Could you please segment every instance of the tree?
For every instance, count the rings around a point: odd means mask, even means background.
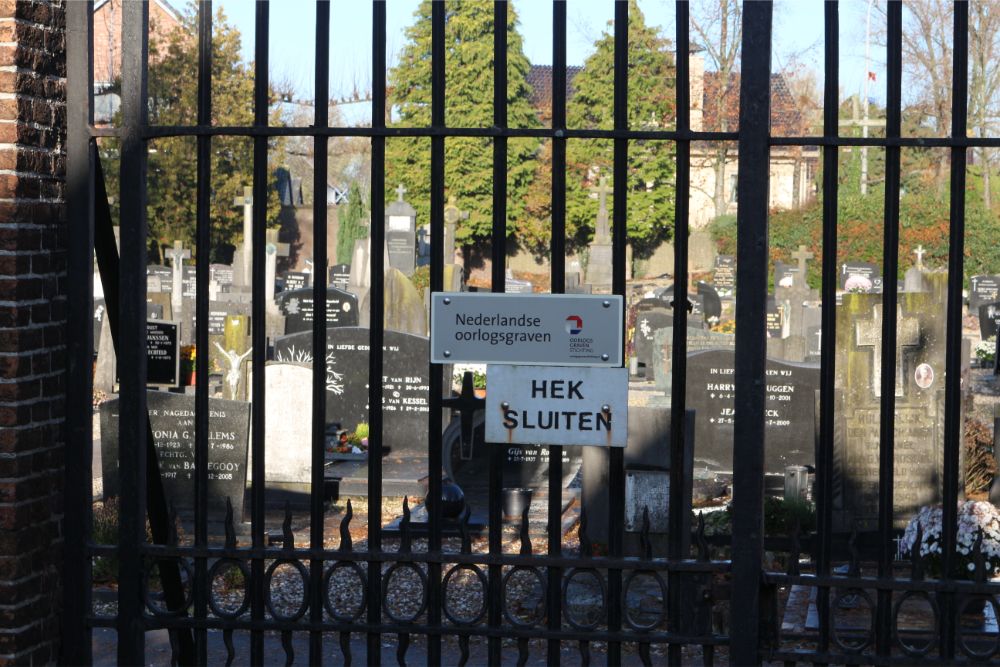
[[[706,95],[707,103],[713,106],[712,112],[718,123],[718,127],[706,128],[714,131],[727,132],[731,130],[729,120],[731,99],[738,98],[739,92],[729,90],[733,84],[733,75],[738,72],[742,31],[741,6],[739,0],[702,0],[691,14],[691,25],[706,52],[715,75],[714,94]],[[714,142],[710,161],[715,175],[713,198],[717,217],[725,215],[729,204],[727,189],[726,166],[729,155],[729,142]]]
[[[448,2],[446,20],[446,122],[449,127],[480,128],[493,125],[493,3],[470,1]],[[446,196],[454,196],[459,206],[471,215],[456,229],[456,240],[465,245],[489,238],[492,225],[492,139],[462,137],[445,140],[445,166]],[[395,125],[425,127],[431,125],[431,26],[432,0],[422,0],[415,13],[416,21],[405,30],[406,41],[396,65],[389,72],[389,98]],[[430,143],[422,138],[401,137],[388,139],[386,147],[386,200],[394,199],[393,187],[399,182],[408,189],[407,200],[416,208],[419,225],[429,221],[430,203]],[[508,6],[508,69],[507,108],[509,126],[527,128],[540,126],[529,103],[530,89],[526,78],[530,65],[523,53],[521,37],[517,30],[517,16],[513,6]],[[507,185],[509,202],[508,219],[518,221],[525,216],[524,196],[533,173],[532,161],[538,152],[539,141],[509,141]],[[517,224],[507,227],[512,233]]]
[[[343,264],[351,264],[353,251],[356,240],[368,238],[368,228],[364,221],[366,214],[365,195],[357,182],[352,182],[349,192],[346,211],[340,221],[337,238],[337,262]]]
[[[148,164],[148,215],[149,235],[159,249],[178,238],[193,246],[196,233],[196,142],[189,138],[171,138],[151,142]],[[165,40],[151,40],[148,84],[150,123],[154,125],[197,125],[197,11],[190,5],[182,14],[182,28],[172,32]],[[238,137],[212,138],[210,211],[214,255],[218,258],[223,252],[219,246],[234,245],[243,240],[243,210],[232,203],[252,181],[253,149],[251,141]],[[227,23],[224,13],[219,8],[213,22],[212,85],[212,124],[217,125],[252,125],[253,65],[240,60],[241,36],[238,30]],[[280,206],[275,183],[272,178],[267,204],[268,227],[277,226]],[[269,146],[270,161],[281,164],[281,143],[274,139]]]
[[[662,241],[669,237],[673,228],[675,193],[673,143],[659,141],[632,141],[629,145],[626,183],[613,183],[614,196],[628,192],[627,234],[637,256],[647,255]],[[669,126],[675,121],[675,70],[670,44],[655,27],[646,25],[644,16],[634,0],[630,0],[628,33],[629,49],[628,125],[632,129],[661,129]],[[570,141],[567,147],[567,236],[586,243],[593,231],[598,204],[589,190],[604,175],[611,184],[613,164],[613,143],[607,140]],[[572,128],[612,128],[614,111],[609,99],[614,88],[614,31],[605,31],[595,44],[595,52],[585,60],[582,70],[573,81],[574,93],[567,105],[567,123]]]

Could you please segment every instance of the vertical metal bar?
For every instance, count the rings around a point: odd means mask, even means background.
[[[92,439],[93,279],[94,215],[93,184],[96,149],[89,136],[92,113],[92,76],[93,62],[90,44],[93,33],[93,2],[78,2],[67,5],[67,166],[66,170],[68,242],[67,331],[78,332],[67,339],[68,387],[74,388],[66,395],[65,512],[65,558],[64,562],[61,663],[87,665],[92,663],[91,632],[85,619],[91,608],[91,561],[88,548],[92,522]]]
[[[203,352],[196,355],[195,439],[195,547],[202,548],[207,546],[209,391],[208,383],[209,367],[208,359],[209,281],[211,254],[211,136],[197,136],[196,234],[196,349]],[[199,3],[198,78],[197,116],[199,125],[211,125],[212,45],[212,1],[206,0]],[[207,560],[204,556],[195,559],[194,612],[196,620],[206,619],[208,601]],[[195,648],[199,664],[207,663],[207,630],[199,627],[195,632]]]
[[[496,293],[505,293],[506,229],[506,209],[507,187],[506,177],[507,141],[505,137],[496,137],[493,142],[493,208],[491,238],[491,290]],[[502,532],[501,499],[503,483],[503,461],[508,448],[499,443],[492,443],[490,447],[488,466],[489,490],[488,530],[489,554],[502,554]],[[506,86],[507,74],[506,60],[507,54],[506,35],[502,41],[498,39],[495,25],[494,40],[494,126],[507,127]],[[503,569],[501,565],[491,563],[488,567],[487,623],[490,629],[500,629],[503,623],[502,608],[502,583]],[[501,664],[501,637],[489,636],[487,646],[488,664]],[[504,67],[500,68],[497,62],[501,57],[504,61]],[[506,26],[506,8],[502,10]],[[502,89],[497,77],[503,77]],[[499,96],[502,103],[496,104]]]
[[[253,398],[251,432],[252,464],[251,517],[251,542],[254,549],[265,548],[265,384],[266,310],[265,261],[267,194],[267,136],[257,136],[253,138],[252,227],[252,366],[253,370],[252,391]],[[268,110],[269,2],[257,2],[255,22],[254,127],[266,127],[268,123]],[[265,613],[264,564],[263,558],[255,557],[251,563],[251,619],[257,623],[263,622]],[[264,664],[264,633],[255,628],[251,633],[251,664]]]
[[[384,317],[384,291],[381,287],[383,281],[374,282],[370,294],[369,413],[368,502],[368,551],[381,551],[382,461],[382,440],[383,418],[382,404]],[[377,134],[372,137],[371,184],[371,277],[384,276],[385,184],[385,137]],[[386,3],[377,0],[373,5],[372,98],[372,125],[374,129],[384,129],[386,118]],[[369,561],[367,572],[367,619],[370,627],[381,623],[381,562]],[[381,635],[374,630],[367,634],[367,663],[374,666],[381,665]]]
[[[551,263],[551,293],[556,294],[565,292],[565,211],[566,179],[566,141],[564,135],[566,120],[566,1],[560,0],[553,3],[553,34],[552,99],[552,128],[557,134],[552,140]],[[562,541],[562,468],[563,448],[559,446],[549,447],[548,512],[548,552],[550,556],[560,556]],[[547,572],[547,626],[550,631],[561,630],[562,606],[561,602],[562,568],[548,567]],[[550,639],[547,644],[547,663],[554,666],[560,663],[561,642],[557,639]]]
[[[732,550],[733,570],[733,597],[731,605],[731,654],[747,664],[757,664],[760,633],[760,591],[763,541],[763,490],[765,379],[765,317],[767,293],[770,89],[772,2],[745,3],[743,10],[742,58],[743,66],[740,89],[739,190],[737,257],[737,287],[736,320],[741,323],[736,333],[735,402],[734,475],[734,497],[740,499],[734,504]]]
[[[628,140],[617,135],[628,130],[628,2],[618,0],[615,4],[614,35],[615,42],[614,59],[614,112],[613,169],[612,251],[613,259],[612,276],[613,294],[625,295],[627,229]],[[624,523],[624,453],[622,448],[611,448],[609,455],[609,556],[616,557],[622,556]],[[608,590],[610,603],[608,609],[608,631],[617,632],[622,628],[622,569],[608,570]],[[622,642],[608,642],[608,664],[619,664],[621,660]]]
[[[312,444],[310,503],[310,547],[316,551],[324,547],[324,490],[326,422],[326,377],[328,256],[327,247],[327,215],[328,137],[317,135],[314,139],[313,230],[313,298],[314,310],[313,335]],[[315,127],[326,128],[329,124],[329,91],[330,3],[325,0],[316,3],[316,41],[314,93]],[[309,591],[310,619],[314,624],[323,621],[323,592],[321,584],[324,564],[323,559],[315,558],[310,561],[310,582]],[[309,665],[322,665],[322,632],[312,631],[309,638]]]
[[[832,546],[833,472],[834,425],[836,416],[834,412],[836,328],[836,300],[837,278],[839,146],[828,145],[823,148],[823,217],[821,330],[823,334],[820,375],[820,433],[816,475],[817,495],[817,574],[828,575],[830,571]],[[839,89],[839,7],[837,2],[826,2],[825,10],[824,138],[836,139],[838,135]],[[816,596],[820,622],[818,651],[822,653],[828,652],[830,639],[829,587],[820,587]]]
[[[428,493],[426,501],[429,521],[428,552],[435,553],[441,550],[441,506],[442,366],[431,362],[429,377],[430,407],[428,422],[429,433],[428,442]],[[431,248],[429,287],[432,293],[443,291],[444,231],[445,145],[444,136],[431,137],[431,161],[430,214]],[[440,130],[445,128],[445,32],[446,8],[444,2],[435,2],[432,11],[432,42],[431,129]],[[428,562],[428,624],[432,629],[441,625],[441,562]],[[441,661],[441,635],[433,632],[427,638],[428,664],[439,665]]]
[[[955,557],[957,520],[957,503],[960,491],[959,459],[963,430],[961,390],[962,291],[964,272],[964,252],[966,189],[966,149],[961,146],[952,146],[951,151],[950,180],[950,215],[947,312],[946,319],[946,352],[942,535],[943,573],[950,578]],[[968,107],[968,2],[954,2],[953,7],[952,128],[951,133],[952,140],[966,138]],[[947,592],[942,598],[942,619],[948,619],[941,629],[941,657],[949,660],[955,658],[955,595]]]
[[[670,450],[670,479],[668,513],[668,556],[672,561],[688,557],[682,547],[689,542],[689,536],[682,536],[686,524],[683,510],[687,504],[684,499],[686,463],[682,464],[685,452],[686,418],[686,350],[688,274],[688,227],[690,184],[690,69],[689,4],[678,0],[676,6],[676,127],[680,138],[676,145],[676,183],[674,241],[675,264],[674,279],[674,298],[671,369],[674,385],[680,389],[671,393]],[[668,574],[668,615],[672,631],[679,632],[681,627],[681,575],[671,570]],[[672,666],[681,664],[681,644],[671,644],[668,648],[668,661]]]
[[[144,3],[124,3],[122,10],[122,62],[130,64],[122,70],[122,129],[120,173],[121,252],[118,366],[120,370],[120,400],[119,441],[131,445],[120,449],[119,458],[121,496],[131,501],[121,503],[118,617],[118,663],[137,664],[144,662],[144,637],[141,546],[145,539],[147,417],[146,402],[146,277],[146,177],[147,147],[142,135],[146,122],[146,73],[148,5]]]
[[[893,515],[895,395],[897,330],[896,326],[899,225],[900,146],[886,146],[886,182],[884,212],[884,223],[882,319],[882,359],[875,361],[881,364],[879,492],[878,530],[879,536],[878,563],[878,577],[891,577],[894,552],[892,548]],[[896,0],[887,3],[887,66],[888,88],[886,138],[899,138],[901,129],[902,3]],[[876,653],[881,656],[889,656],[891,649],[891,636],[892,594],[890,590],[879,590],[877,598]]]

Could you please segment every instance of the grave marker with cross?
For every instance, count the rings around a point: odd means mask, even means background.
[[[920,270],[924,270],[923,257],[926,252],[921,243],[921,245],[916,246],[918,247],[912,252],[917,256],[917,260],[914,266]]]
[[[599,184],[591,189],[598,196],[599,202],[599,209],[595,231],[594,239],[595,243],[606,243],[610,242],[609,216],[607,208],[607,195],[612,194],[614,189],[607,184],[607,178],[603,176],[599,178]]]
[[[808,251],[805,245],[799,245],[798,250],[790,255],[797,261],[798,267],[797,275],[793,278],[793,282],[797,282],[800,286],[807,286],[807,261],[813,258],[814,254]]]
[[[872,362],[872,387],[876,397],[881,397],[881,387],[882,371],[881,367],[882,351],[882,305],[878,304],[873,307],[872,319],[855,322],[856,346],[861,347],[871,347],[873,351]],[[896,327],[897,331],[896,369],[895,377],[896,381],[895,396],[904,396],[904,347],[916,347],[920,342],[919,322],[916,317],[903,317],[902,307],[897,309]]]
[[[172,262],[172,281],[171,306],[173,317],[177,317],[182,309],[183,291],[183,260],[190,258],[191,254],[190,250],[183,248],[183,241],[179,240],[175,240],[174,245],[166,251],[165,256]]]
[[[456,205],[454,196],[450,196],[444,210],[444,220],[445,224],[444,237],[444,260],[446,264],[455,263],[455,256],[456,252],[455,243],[455,237],[456,225],[459,220],[465,220],[469,218],[469,212],[460,210]]]

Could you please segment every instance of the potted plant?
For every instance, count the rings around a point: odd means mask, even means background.
[[[369,426],[363,422],[358,424],[353,432],[343,429],[337,430],[333,438],[328,437],[327,446],[327,458],[333,460],[366,460],[368,448]]]
[[[987,577],[992,578],[1000,571],[1000,512],[990,501],[959,501],[957,529],[956,550],[951,577],[957,579],[972,579],[976,576],[975,547],[978,538],[982,534],[981,551]],[[911,519],[904,533],[901,546],[904,553],[912,553],[919,531],[921,535],[919,547],[919,554],[931,576],[939,578],[942,574],[942,506],[923,506],[916,516]]]
[[[977,344],[974,351],[975,356],[978,361],[981,368],[989,368],[993,366],[995,357],[996,343],[995,337],[990,337]]]

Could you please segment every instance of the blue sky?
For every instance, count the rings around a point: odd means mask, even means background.
[[[314,73],[315,5],[311,0],[283,0],[271,4],[271,78],[290,81],[303,99],[312,98]],[[366,0],[340,2],[334,0],[331,7],[331,49],[330,70],[331,92],[334,96],[349,95],[355,83],[364,90],[371,80],[371,4]],[[775,5],[775,17],[773,70],[781,71],[794,61],[817,72],[817,82],[822,85],[823,25],[823,0],[779,0]],[[864,54],[866,0],[841,1],[841,89],[846,96],[860,91],[865,73]],[[614,12],[613,0],[568,0],[567,62],[579,66],[592,51],[594,41],[606,27]],[[525,53],[532,64],[551,64],[551,3],[544,0],[513,0],[513,5],[519,15]],[[387,36],[389,65],[405,44],[404,28],[411,23],[419,0],[387,0]],[[217,3],[243,35],[244,58],[252,60],[254,25],[254,0],[222,0]],[[649,24],[661,26],[670,38],[674,36],[674,2],[664,0],[640,0],[639,5]],[[880,48],[872,46],[870,70],[875,72],[877,82],[869,92],[870,98],[884,99],[884,56]],[[349,119],[360,119],[369,113],[366,104],[344,109]]]

